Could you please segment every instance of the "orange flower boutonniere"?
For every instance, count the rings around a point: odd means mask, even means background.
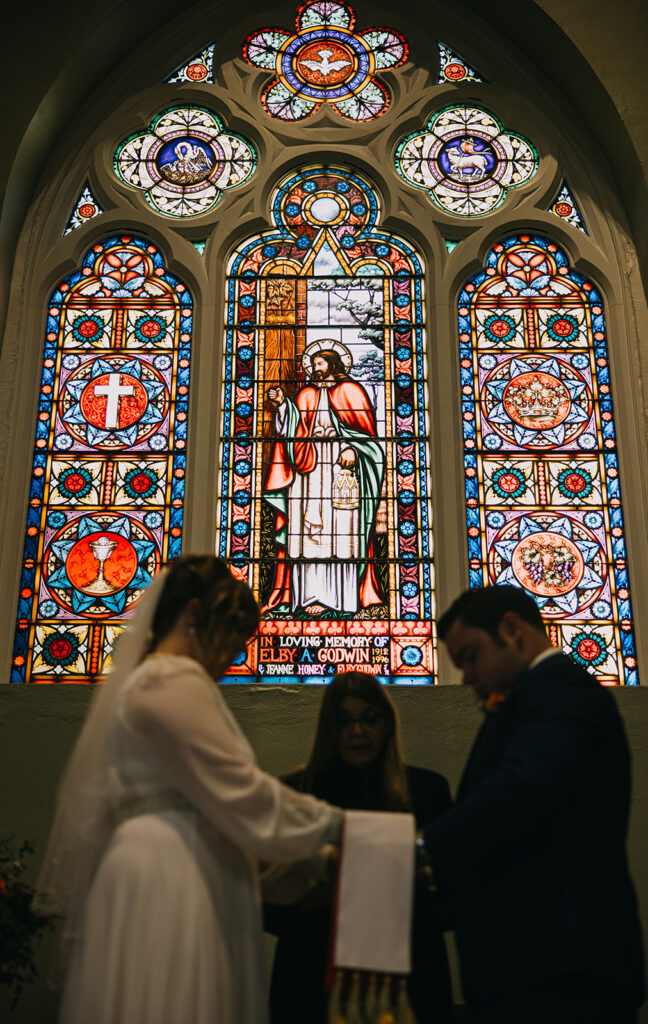
[[[496,691],[492,691],[484,703],[485,710],[489,712],[493,712],[497,710],[501,704],[505,700],[505,696],[503,693]]]

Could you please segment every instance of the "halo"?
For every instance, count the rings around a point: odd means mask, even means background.
[[[321,338],[310,343],[306,348],[302,356],[302,367],[307,377],[311,376],[313,372],[313,360],[316,355],[325,350],[331,350],[336,352],[341,358],[345,370],[348,374],[353,363],[353,359],[350,350],[340,342],[334,339],[328,338]]]

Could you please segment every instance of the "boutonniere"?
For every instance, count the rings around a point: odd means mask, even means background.
[[[497,691],[492,691],[484,703],[484,708],[486,711],[491,713],[496,711],[505,699],[505,694]]]

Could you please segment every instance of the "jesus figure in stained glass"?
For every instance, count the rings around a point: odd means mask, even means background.
[[[373,562],[374,530],[385,470],[385,452],[376,438],[376,415],[366,389],[348,376],[352,363],[351,352],[341,343],[329,338],[312,342],[303,353],[302,366],[309,382],[291,399],[281,386],[268,387],[265,396],[274,409],[275,437],[263,496],[274,510],[278,562],[274,583],[265,610],[278,613],[304,609],[310,618],[332,613],[363,616],[367,609],[383,604]]]

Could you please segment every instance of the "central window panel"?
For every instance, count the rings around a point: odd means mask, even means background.
[[[406,240],[380,230],[380,202],[374,186],[363,176],[342,167],[310,166],[282,181],[271,200],[273,227],[240,245],[229,261],[223,381],[220,507],[217,549],[236,575],[250,584],[262,607],[261,629],[230,672],[229,681],[324,682],[337,671],[360,669],[387,683],[435,683],[434,593],[422,259]]]

